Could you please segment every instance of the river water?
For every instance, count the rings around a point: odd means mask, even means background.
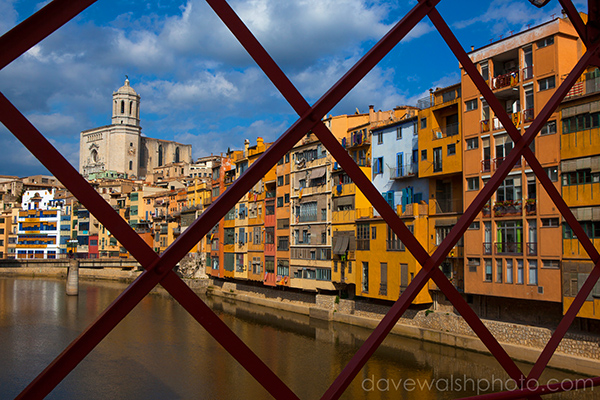
[[[48,397],[52,399],[263,399],[270,396],[176,301],[165,295],[150,294],[106,338]],[[53,280],[0,278],[0,399],[12,399],[63,350],[100,313],[111,303],[127,285],[116,282],[80,282],[80,296],[65,296],[65,282]],[[369,334],[369,330],[343,324],[311,320],[305,316],[217,298],[207,298],[207,303],[301,399],[317,399],[321,396]],[[399,337],[389,337],[357,376],[342,398],[351,399],[453,399],[492,391],[489,386],[495,384],[495,390],[515,388],[497,362],[490,356]],[[596,399],[600,388],[595,392],[563,393],[543,398],[564,399]],[[577,379],[583,376],[549,369],[542,379]],[[517,364],[526,374],[531,365]]]

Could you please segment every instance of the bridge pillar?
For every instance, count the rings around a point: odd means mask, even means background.
[[[78,295],[79,271],[79,260],[75,259],[69,259],[69,264],[67,277],[66,290],[66,295]]]

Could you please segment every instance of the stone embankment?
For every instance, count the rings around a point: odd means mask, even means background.
[[[209,279],[185,279],[186,283],[194,290],[201,294],[223,297],[249,303],[306,315],[319,320],[334,321],[374,329],[389,309],[389,306],[354,300],[340,299],[336,296],[292,291],[277,290],[264,287]],[[448,308],[448,312],[427,310],[409,310],[400,319],[392,330],[393,334],[485,353],[489,352],[461,316],[455,314]],[[513,359],[534,364],[553,332],[550,328],[540,327],[483,319],[484,324]],[[600,368],[600,335],[567,332],[548,366],[596,376]],[[36,267],[0,268],[0,276],[18,276],[66,279],[67,269],[56,267]],[[119,268],[92,269],[80,268],[80,279],[105,279],[131,282],[142,272]],[[157,287],[155,291],[165,290]]]

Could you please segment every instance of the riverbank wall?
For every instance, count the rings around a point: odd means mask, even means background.
[[[309,316],[313,320],[331,321],[374,329],[389,310],[391,305],[370,302],[359,299],[349,300],[334,296],[288,290],[280,290],[227,281],[208,279],[183,279],[197,293],[208,296],[215,296]],[[392,330],[392,334],[473,351],[481,353],[490,353],[461,316],[456,314],[447,306],[437,310],[425,309],[409,309],[399,320]],[[483,323],[511,357],[516,360],[534,364],[553,333],[550,328],[483,319]],[[567,332],[549,363],[549,367],[595,376],[600,372],[600,335],[591,333]],[[117,268],[80,268],[80,279],[89,280],[114,280],[131,283],[141,272],[137,270]],[[68,269],[57,267],[23,267],[19,268],[0,268],[0,276],[66,279]],[[162,287],[157,286],[152,292],[168,294]]]

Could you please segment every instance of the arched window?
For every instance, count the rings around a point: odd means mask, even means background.
[[[133,101],[130,101],[129,108],[129,115],[132,115],[133,113]]]
[[[97,149],[92,149],[91,154],[91,156],[92,162],[96,163],[98,160],[98,154],[96,150]]]
[[[180,162],[180,152],[179,147],[176,147],[175,154],[175,161],[176,163]]]
[[[133,161],[130,160],[129,163],[129,170],[132,170]]]
[[[163,150],[162,145],[159,145],[158,150],[158,166],[162,166],[163,164]]]
[[[121,114],[124,114],[125,110],[125,104],[123,100],[121,102]]]

